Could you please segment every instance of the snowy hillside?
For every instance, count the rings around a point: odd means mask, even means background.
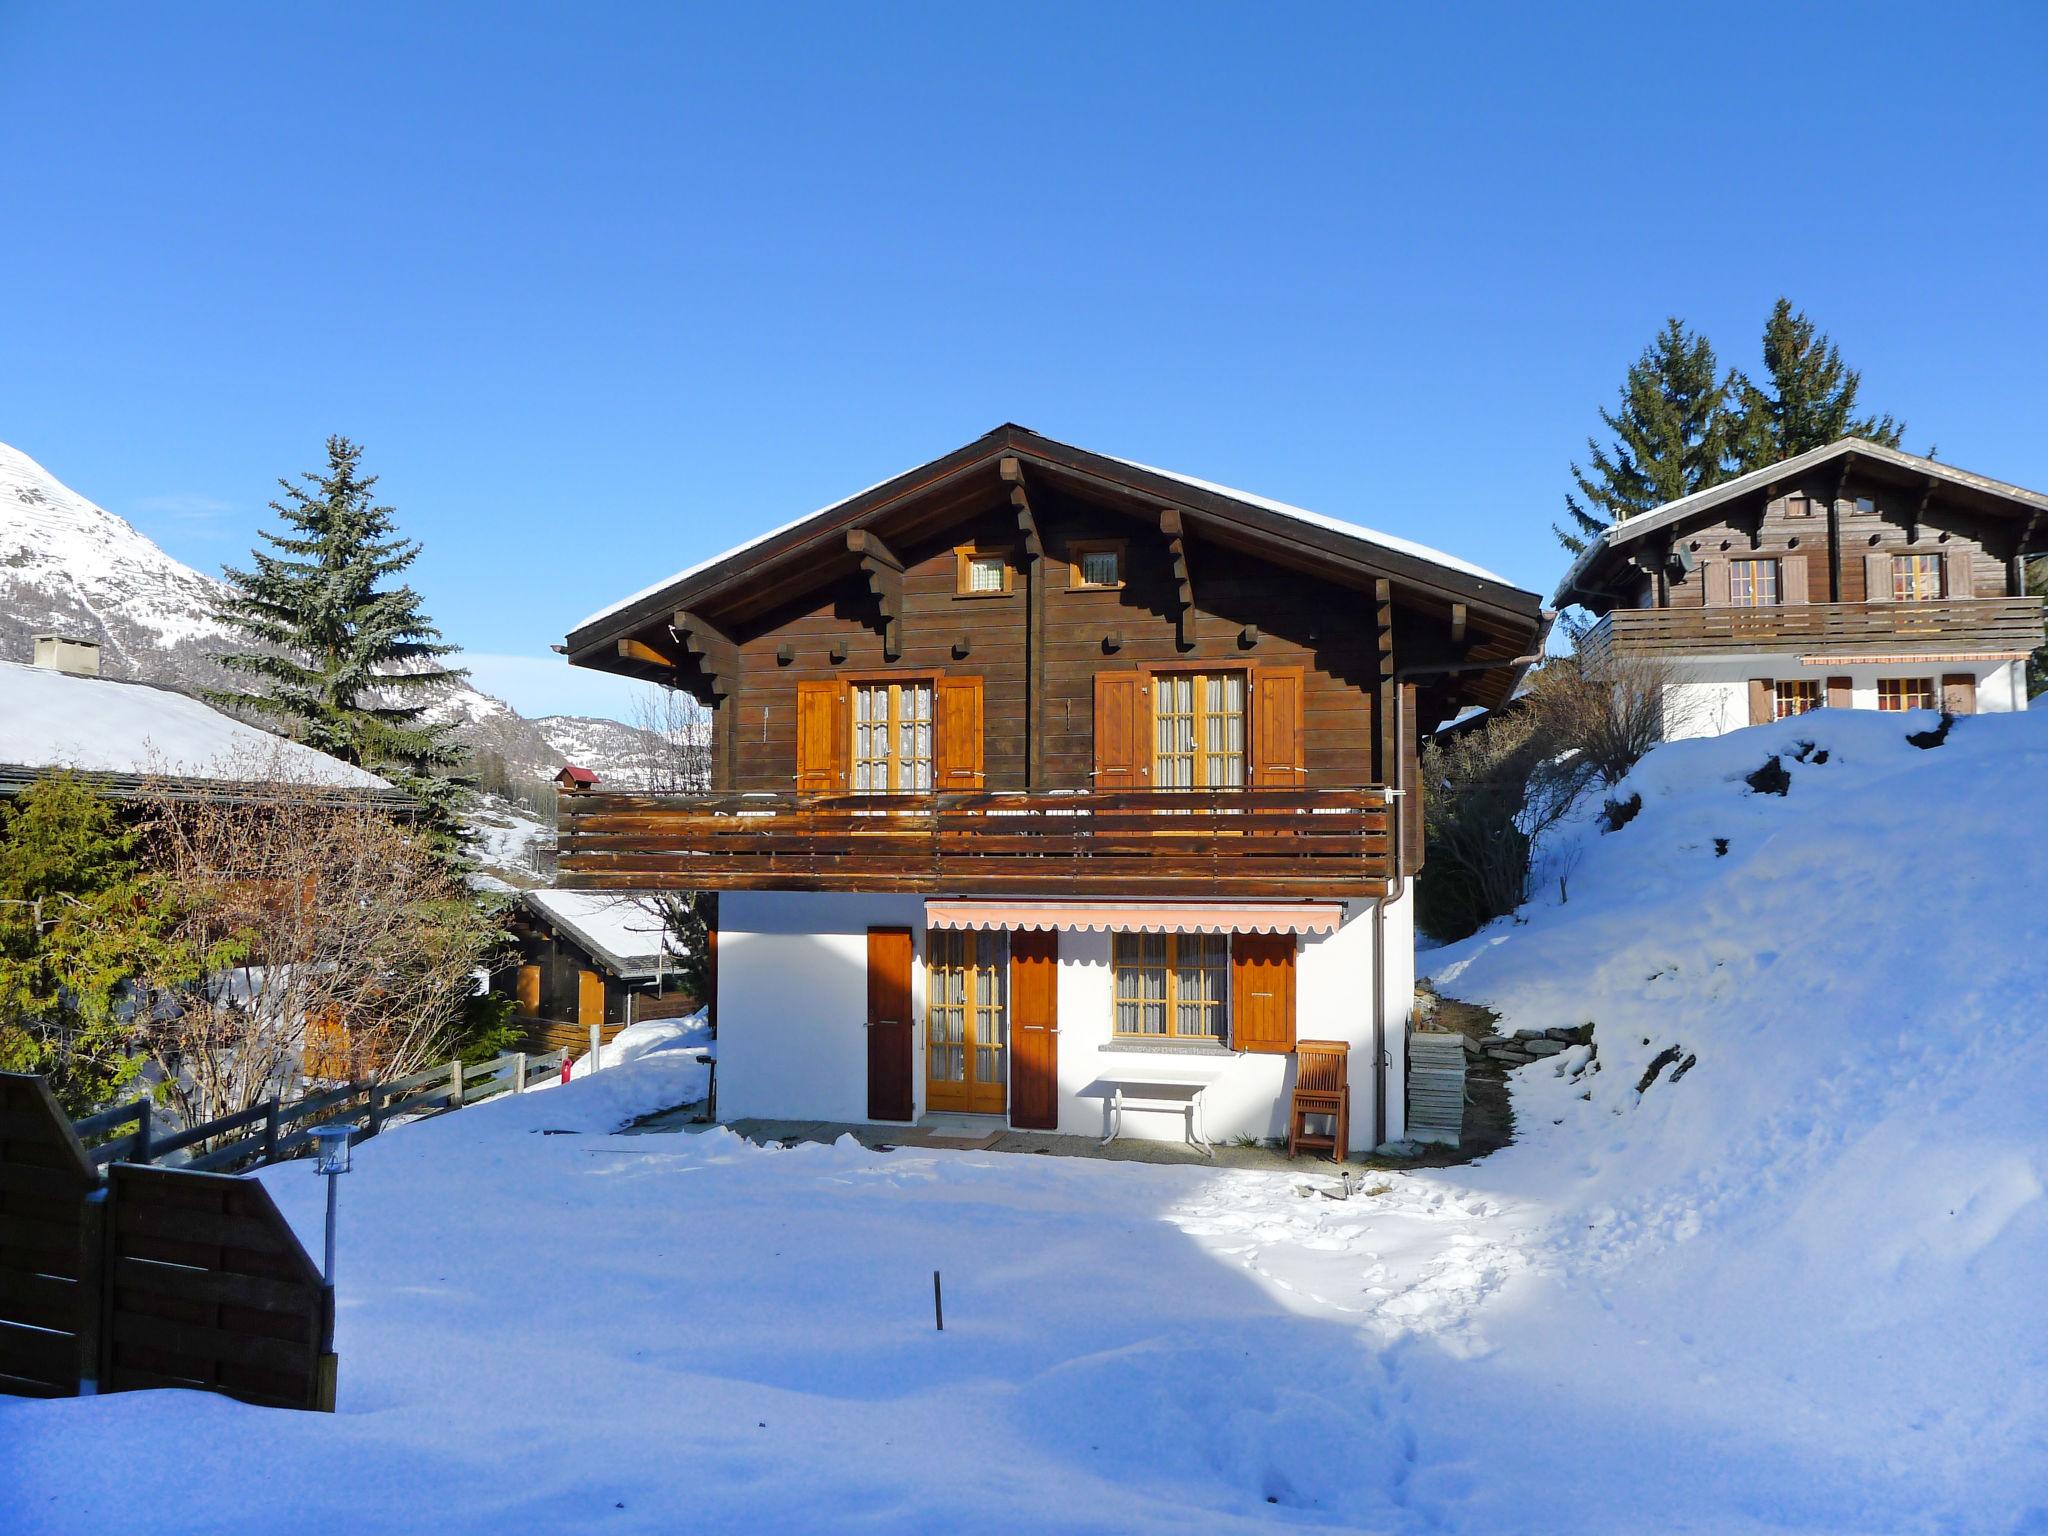
[[[28,661],[34,634],[55,630],[100,640],[105,675],[191,689],[230,685],[211,659],[227,641],[227,630],[209,615],[221,589],[219,581],[179,562],[124,520],[72,491],[24,453],[0,443],[0,661]],[[528,720],[503,701],[469,686],[458,686],[436,703],[435,717],[457,723],[457,734],[476,751],[494,753],[516,777],[547,780],[568,760],[622,783],[638,782],[659,739],[624,723],[566,716]]]
[[[1423,960],[1444,993],[1499,1010],[1504,1030],[1593,1025],[1599,1071],[1579,1071],[1581,1052],[1516,1073],[1517,1143],[1474,1172],[1493,1186],[1550,1208],[1536,1253],[1608,1315],[1648,1319],[1643,1360],[1664,1375],[1661,1408],[1765,1425],[1807,1455],[1913,1486],[1892,1511],[1838,1512],[1837,1529],[1889,1528],[1922,1500],[1943,1528],[2040,1529],[2048,1499],[2048,1093],[2048,849],[2035,814],[2048,788],[2048,712],[1958,719],[1942,744],[1917,748],[1908,735],[1937,732],[1936,716],[1831,711],[1653,751],[1614,797],[1642,806],[1618,831],[1583,826],[1554,855],[1570,891]],[[1783,795],[1753,789],[1747,779],[1774,758],[1785,772]]]

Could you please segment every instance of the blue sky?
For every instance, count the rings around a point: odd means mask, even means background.
[[[584,613],[740,539],[1014,420],[1059,438],[1283,498],[1447,548],[1547,593],[1563,562],[1548,528],[1599,407],[1668,312],[1708,331],[1727,361],[1754,366],[1760,324],[1780,292],[1811,313],[1865,373],[1865,402],[1909,420],[1907,446],[2018,483],[2048,487],[2045,399],[2048,7],[1079,7],[1075,8],[0,4],[0,436],[205,570],[246,551],[274,476],[313,466],[329,431],[357,437],[424,553],[415,580],[445,631],[479,657],[479,678],[531,712],[615,703],[547,655]]]

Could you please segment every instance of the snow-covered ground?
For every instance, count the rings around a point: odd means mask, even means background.
[[[2048,1309],[2043,1097],[2032,1073],[2048,986],[2048,845],[2015,820],[2048,781],[2048,715],[1964,721],[1931,752],[1902,741],[1928,719],[1832,715],[1659,750],[1625,787],[1645,804],[1620,832],[1578,829],[1569,900],[1428,956],[1445,991],[1503,1008],[1508,1028],[1595,1021],[1600,1070],[1570,1054],[1517,1074],[1518,1144],[1469,1169],[1373,1175],[1345,1201],[1325,1163],[1282,1174],[924,1150],[757,1149],[727,1134],[620,1136],[613,1127],[701,1091],[691,1034],[565,1086],[403,1128],[366,1145],[342,1188],[339,1414],[284,1414],[176,1392],[0,1407],[0,1529],[80,1532],[111,1527],[145,1490],[152,1533],[290,1526],[381,1531],[1232,1531],[1291,1527],[1385,1531],[2048,1531]],[[262,1174],[301,1233],[318,1234],[319,1180],[295,1165]],[[1810,739],[1785,798],[1752,794],[1741,775]],[[1636,1082],[1667,1044],[1696,1059],[1680,1081]],[[947,1329],[932,1329],[931,1271],[944,1271]]]

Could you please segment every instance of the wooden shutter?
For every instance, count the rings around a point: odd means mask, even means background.
[[[518,968],[516,986],[516,997],[521,1013],[531,1016],[539,1014],[541,1006],[541,967],[537,964],[521,964]]]
[[[1865,601],[1871,603],[1890,603],[1894,598],[1891,558],[1889,553],[1867,553],[1864,557],[1865,585]]]
[[[1976,713],[1976,681],[1973,674],[1945,674],[1942,678],[1942,708],[1948,713],[1954,715],[1967,715]]]
[[[1252,728],[1253,735],[1252,786],[1263,788],[1301,788],[1305,783],[1305,670],[1301,667],[1259,667],[1252,674],[1253,711]]]
[[[1808,556],[1801,554],[1791,554],[1782,558],[1780,569],[1779,597],[1782,605],[1806,605],[1809,601],[1809,571]]]
[[[796,699],[796,756],[795,787],[798,792],[842,792],[847,786],[848,728],[845,688],[838,680],[799,681]]]
[[[1948,599],[1966,599],[1974,596],[1974,570],[1972,553],[1965,550],[1950,550],[1944,558],[1944,593]]]
[[[585,969],[578,973],[578,1022],[584,1026],[605,1023],[605,988],[603,978],[599,973]]]
[[[1726,560],[1701,560],[1700,567],[1704,593],[1704,605],[1708,607],[1725,607],[1730,605],[1730,566]]]
[[[935,686],[936,785],[942,791],[977,791],[985,787],[983,681],[980,676],[940,677]]]
[[[1845,675],[1833,675],[1826,678],[1825,693],[1827,707],[1849,709],[1853,703],[1853,679]]]
[[[1295,936],[1290,933],[1237,933],[1231,939],[1232,1013],[1232,1046],[1241,1051],[1280,1054],[1292,1053],[1295,1045]]]
[[[1399,869],[1405,875],[1419,871],[1423,863],[1423,803],[1421,781],[1417,684],[1403,683],[1397,690],[1399,715],[1396,730],[1398,748],[1397,783],[1402,792],[1399,798]]]
[[[1149,769],[1140,759],[1144,730],[1142,676],[1135,670],[1098,672],[1095,676],[1094,743],[1094,783],[1098,790],[1135,789],[1149,782]]]
[[[1749,708],[1749,724],[1754,725],[1770,723],[1774,717],[1774,682],[1770,679],[1751,679],[1748,686]]]

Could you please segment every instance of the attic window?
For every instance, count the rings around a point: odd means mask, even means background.
[[[1001,595],[1011,590],[1011,570],[1007,556],[998,552],[985,552],[970,546],[956,550],[957,566],[956,594],[960,596],[985,597]]]
[[[1071,565],[1070,586],[1075,589],[1113,589],[1123,586],[1124,545],[1122,541],[1077,541],[1070,547]]]
[[[1788,497],[1785,503],[1785,516],[1795,518],[1804,518],[1812,516],[1814,512],[1814,505],[1811,499],[1803,495],[1793,495]]]

